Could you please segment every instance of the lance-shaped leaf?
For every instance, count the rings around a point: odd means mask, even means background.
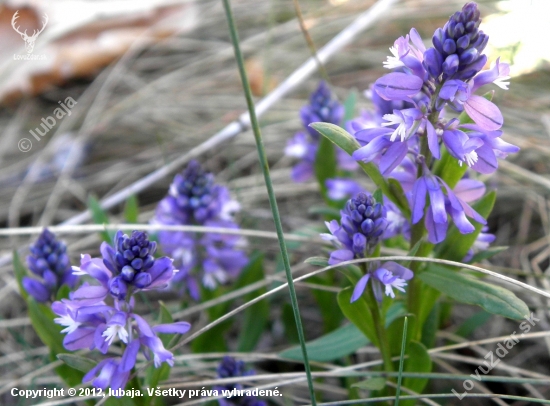
[[[526,304],[513,293],[505,288],[484,282],[466,274],[448,269],[438,264],[430,264],[427,270],[418,275],[423,282],[451,298],[461,302],[480,306],[488,312],[509,318],[518,320],[529,314],[529,310]]]

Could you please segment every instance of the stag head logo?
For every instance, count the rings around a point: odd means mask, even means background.
[[[45,13],[43,19],[44,17],[42,28],[39,30],[33,30],[33,35],[28,35],[26,30],[23,32],[20,31],[18,26],[16,26],[16,21],[19,16],[18,15],[19,11],[16,11],[11,21],[13,29],[20,34],[25,43],[26,52],[29,54],[33,52],[35,42],[38,36],[44,29],[48,22],[48,17]]]

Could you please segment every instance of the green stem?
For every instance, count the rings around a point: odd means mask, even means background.
[[[385,327],[384,321],[381,316],[379,303],[377,301],[371,288],[366,288],[366,300],[372,314],[380,349],[386,372],[393,372],[393,365],[391,353]],[[365,264],[363,264],[364,271],[367,272]]]
[[[259,124],[256,116],[254,104],[247,75],[244,64],[244,59],[240,48],[238,35],[233,16],[230,4],[230,0],[223,0],[224,7],[229,28],[230,37],[233,44],[236,59],[250,116],[250,120],[256,143],[261,167],[263,173],[279,243],[287,281],[299,339],[302,351],[312,406],[316,406],[316,402],[312,376],[307,353],[304,333],[299,310],[298,302],[290,267],[290,263],[285,242],[280,216],[275,195],[270,176],[269,167],[261,135]]]

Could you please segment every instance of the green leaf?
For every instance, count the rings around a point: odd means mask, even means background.
[[[308,209],[308,214],[316,215],[320,215],[333,219],[338,219],[340,216],[340,210],[334,207],[322,206],[313,206]]]
[[[460,272],[450,270],[442,266],[435,264],[430,264],[427,270],[417,276],[426,284],[438,290],[444,294],[460,302],[477,305],[481,307],[490,313],[500,315],[509,318],[519,320],[529,314],[529,309],[525,303],[510,291],[502,287],[494,285],[484,282]]]
[[[408,341],[407,337],[408,323],[408,319],[406,315],[404,318],[402,332],[400,355],[398,374],[398,376],[394,406],[399,406],[399,399],[401,390],[402,380],[403,367],[404,363],[405,350]]]
[[[59,359],[72,368],[85,373],[89,372],[93,368],[98,364],[94,361],[88,358],[73,354],[66,353],[57,354],[57,359]]]
[[[306,346],[309,358],[314,361],[323,362],[333,361],[352,354],[359,349],[367,345],[371,342],[354,324],[347,324],[333,331],[307,343]],[[386,325],[390,324],[398,317],[404,314],[405,309],[402,303],[394,302],[388,310],[386,316]],[[282,357],[295,360],[302,360],[301,348],[297,345],[278,354]]]
[[[327,188],[325,183],[327,179],[335,178],[337,174],[337,165],[336,152],[333,144],[325,137],[320,137],[319,143],[314,164],[314,169],[317,180],[319,184],[321,193],[326,202],[330,201],[327,196]]]
[[[249,352],[253,350],[261,337],[269,320],[269,304],[266,298],[248,308],[244,311],[243,321],[237,347],[239,352]],[[255,257],[250,263],[243,276],[245,280],[241,281],[246,285],[265,279],[263,261],[264,257],[260,254]],[[254,299],[268,290],[264,287],[253,292],[246,294],[243,299],[246,302]]]
[[[384,193],[387,197],[397,205],[406,217],[410,217],[410,211],[407,200],[404,195],[398,195],[399,189],[395,184],[390,189],[390,185],[382,175],[374,163],[369,163],[357,162],[364,171],[371,179]],[[353,136],[339,126],[328,123],[317,122],[309,125],[321,134],[346,152],[351,156],[360,146]]]
[[[138,198],[134,195],[130,195],[126,201],[124,209],[124,219],[126,223],[138,223],[139,207]]]
[[[49,307],[36,301],[33,297],[29,296],[27,299],[28,311],[29,317],[35,331],[44,344],[50,348],[53,352],[57,354],[66,352],[62,343],[63,341],[63,334],[61,333],[62,327],[54,322],[55,315]]]
[[[14,249],[12,260],[13,265],[14,273],[19,289],[21,295],[24,300],[27,300],[28,294],[24,288],[22,282],[23,278],[29,274],[26,268],[22,263],[19,256],[18,252]]]
[[[378,348],[379,344],[373,317],[370,309],[365,298],[362,296],[356,301],[353,303],[349,303],[353,292],[353,290],[350,286],[349,288],[344,289],[338,294],[337,298],[340,308],[346,317]],[[367,290],[372,287],[367,286]]]
[[[357,98],[358,95],[356,90],[354,88],[349,94],[348,96],[344,102],[344,108],[345,112],[343,121],[344,123],[354,118],[356,114],[355,112],[356,108]]]
[[[321,313],[325,333],[327,333],[334,330],[340,326],[343,316],[342,312],[339,309],[336,293],[326,290],[312,288],[311,292],[315,299],[317,304],[317,306]],[[337,285],[337,282],[334,277],[335,273],[333,272],[327,272],[309,278],[309,282],[319,285],[330,287]]]
[[[507,246],[498,246],[494,247],[490,247],[487,249],[479,252],[475,254],[469,262],[470,263],[474,263],[479,262],[483,260],[488,259],[496,255],[501,252],[506,251],[509,247]]]
[[[317,339],[308,342],[306,346],[310,360],[320,362],[326,362],[333,361],[351,354],[357,350],[371,343],[359,329],[353,324],[347,324]],[[296,360],[303,360],[301,347],[293,347],[278,354],[284,358]]]
[[[56,299],[57,301],[61,301],[63,299],[68,299],[71,291],[71,289],[68,285],[64,284],[58,289],[58,291],[56,295]]]
[[[95,224],[101,224],[99,225],[109,224],[109,220],[108,216],[105,211],[101,207],[99,201],[93,196],[88,197],[88,207],[91,212],[93,220]],[[99,233],[104,241],[108,243],[112,243],[112,239],[110,233],[105,231]]]
[[[437,250],[437,256],[443,258],[459,262],[464,258],[474,243],[482,229],[483,225],[472,220],[472,223],[475,227],[475,231],[468,234],[461,234],[457,228],[454,225],[447,234],[446,240],[441,244]],[[496,197],[495,191],[491,191],[476,203],[472,206],[481,216],[487,219],[493,208]]]
[[[381,189],[376,189],[374,193],[373,192],[373,197],[377,203],[379,203],[383,204],[383,194]]]
[[[415,341],[410,341],[408,345],[407,352],[408,357],[405,361],[404,372],[427,373],[431,372],[432,368],[432,362],[425,346],[419,342]],[[403,379],[403,386],[418,393],[422,393],[429,380],[428,378],[414,378],[408,377]],[[414,406],[417,402],[414,400],[401,400],[399,404],[402,406]]]
[[[298,343],[299,341],[298,333],[297,333],[295,320],[293,311],[292,306],[288,303],[284,303],[282,308],[282,312],[281,319],[284,327],[285,335],[286,339],[291,343]],[[297,352],[298,351],[301,357],[302,354],[301,347],[297,347]],[[310,357],[309,351],[307,356]],[[304,358],[300,358],[301,360]]]
[[[416,317],[412,314],[407,314],[397,318],[388,326],[387,331],[387,335],[392,356],[395,356],[400,354],[403,343],[403,337],[405,340],[405,347],[412,340],[415,329],[414,326],[416,322]],[[406,336],[403,335],[404,323],[404,319],[407,319],[408,323],[407,334]]]
[[[462,323],[456,331],[455,334],[466,338],[470,336],[476,329],[482,326],[489,321],[492,316],[493,315],[485,311],[480,311],[467,319]]]
[[[307,258],[304,262],[308,264],[316,266],[325,267],[329,266],[328,262],[328,258],[322,257],[309,257],[311,258]]]
[[[355,387],[356,387],[360,389],[373,390],[380,390],[384,388],[386,384],[386,379],[382,377],[375,377],[356,383],[350,386]]]

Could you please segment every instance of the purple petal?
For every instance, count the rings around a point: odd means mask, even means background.
[[[430,197],[430,201],[431,211],[434,217],[434,221],[437,223],[447,223],[447,214],[445,210],[445,197],[442,191],[436,178],[435,177],[425,176],[428,193]]]
[[[437,133],[436,132],[432,124],[428,121],[426,121],[426,130],[428,139],[428,143],[429,149],[435,159],[440,159],[440,150]]]
[[[391,272],[395,275],[402,279],[406,280],[410,280],[414,275],[412,271],[409,269],[397,263],[392,261],[388,261],[383,264],[383,267]]]
[[[102,369],[105,364],[111,361],[111,359],[105,359],[100,362],[94,367],[89,371],[87,372],[83,378],[82,383],[86,383],[90,381],[97,376],[97,372],[101,369]]]
[[[498,162],[495,154],[492,148],[486,144],[485,144],[476,150],[478,156],[478,160],[471,168],[482,174],[491,174],[495,172],[498,167]]]
[[[312,163],[307,161],[303,161],[295,165],[292,169],[291,177],[294,182],[299,183],[304,182],[308,180],[312,177],[314,173],[314,169]]]
[[[428,239],[431,243],[436,244],[441,242],[445,239],[448,226],[448,223],[434,223],[433,218],[432,212],[428,210],[425,219],[425,225],[428,232]]]
[[[413,198],[412,213],[412,223],[415,224],[424,216],[424,210],[426,202],[426,195],[427,189],[424,177],[419,177],[414,184],[412,194]]]
[[[88,274],[92,277],[99,281],[103,287],[107,288],[107,284],[109,279],[111,278],[112,274],[107,268],[101,259],[97,258],[93,258],[85,261],[85,262],[81,261],[80,269]]]
[[[174,322],[176,323],[164,324],[160,324],[153,327],[152,329],[154,332],[166,334],[184,334],[188,332],[191,328],[191,324],[187,322]]]
[[[367,144],[371,142],[376,138],[381,136],[388,135],[392,134],[393,129],[386,127],[378,127],[374,128],[369,128],[361,130],[355,133],[354,136],[362,145]]]
[[[497,130],[502,127],[503,121],[503,117],[497,106],[483,97],[475,95],[471,95],[464,105],[465,110],[472,120],[482,128],[491,131]]]
[[[173,276],[174,267],[173,266],[173,259],[166,257],[163,257],[156,259],[154,265],[147,271],[151,276],[151,282],[147,289],[161,286],[166,284]]]
[[[91,286],[82,286],[71,295],[71,300],[77,301],[82,305],[91,305],[104,300],[107,295],[108,290],[102,286]]]
[[[380,154],[382,150],[393,143],[386,138],[387,137],[381,136],[376,138],[365,146],[360,148],[352,153],[352,157],[357,161],[361,161],[367,163],[371,161],[376,158],[376,156]]]
[[[139,340],[132,340],[128,345],[123,355],[121,362],[118,369],[122,372],[127,372],[131,370],[134,366],[136,362],[137,355],[140,348],[140,344]]]
[[[350,303],[352,303],[359,299],[360,297],[363,293],[370,277],[370,273],[367,273],[367,274],[360,278],[355,287],[351,298]]]
[[[458,229],[462,234],[468,234],[475,231],[475,227],[469,222],[463,210],[457,210],[451,207],[450,213],[454,223]]]
[[[153,337],[155,337],[155,334],[147,322],[140,316],[136,314],[132,313],[131,315],[136,321],[140,332],[140,336]]]
[[[402,161],[407,154],[408,150],[408,146],[406,142],[393,142],[393,145],[390,146],[383,155],[380,161],[379,167],[382,175],[386,176],[398,166]]]
[[[354,254],[352,251],[345,249],[339,249],[341,250],[336,250],[332,252],[328,261],[329,265],[334,265],[338,264],[342,262],[351,260],[354,258]]]
[[[398,72],[387,74],[377,80],[374,85],[374,89],[384,100],[403,100],[409,96],[413,96],[419,92],[423,85],[423,80],[419,77]]]
[[[453,190],[456,196],[465,202],[469,202],[477,200],[481,198],[485,194],[486,188],[484,183],[480,181],[473,179],[461,179],[457,184]]]
[[[63,341],[63,344],[66,349],[70,351],[74,351],[87,348],[92,350],[94,342],[94,334],[97,329],[93,328],[80,327],[73,332],[66,335]]]
[[[49,290],[44,284],[37,280],[28,277],[24,277],[22,281],[23,286],[26,292],[28,293],[35,299],[39,302],[45,302],[49,300],[51,296],[51,294]]]

